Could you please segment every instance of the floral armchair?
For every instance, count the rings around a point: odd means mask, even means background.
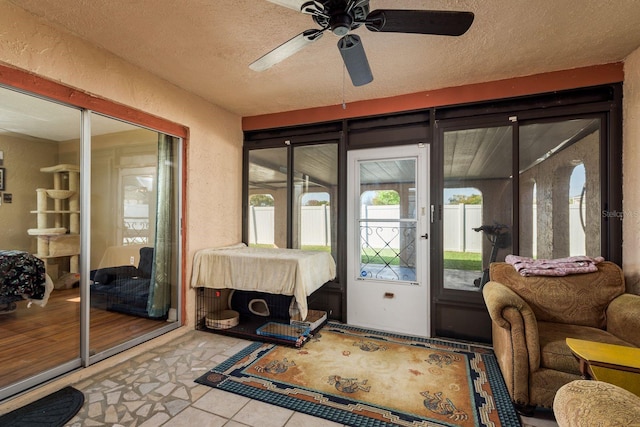
[[[522,277],[510,263],[493,263],[490,267],[490,281],[483,287],[483,296],[492,321],[492,335],[494,351],[511,397],[520,413],[531,414],[536,406],[551,408],[557,390],[565,384],[581,378],[578,361],[572,354],[565,341],[567,337],[636,347],[640,347],[640,296],[625,293],[625,283],[622,271],[615,263],[605,261],[598,264],[598,272],[557,277],[539,276]]]

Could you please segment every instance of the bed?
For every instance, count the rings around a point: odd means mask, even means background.
[[[237,244],[228,247],[204,249],[197,251],[194,257],[191,285],[194,288],[204,287],[218,289],[228,289],[294,296],[300,316],[304,320],[308,314],[307,297],[336,276],[336,265],[330,253],[326,252],[289,249],[248,247],[244,244]]]
[[[52,281],[45,271],[45,266],[42,260],[27,252],[14,250],[0,250],[0,313],[7,313],[15,310],[16,306],[15,302],[22,300],[29,300],[29,307],[32,302],[42,306],[46,305],[48,298],[54,287]]]

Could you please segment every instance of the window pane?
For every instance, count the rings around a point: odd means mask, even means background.
[[[505,256],[511,252],[510,237],[510,226],[512,219],[512,182],[511,178],[512,152],[512,127],[500,127],[444,131],[443,247],[444,288],[471,291],[479,291],[488,278],[487,270],[490,262],[504,260]]]
[[[338,205],[337,192],[337,166],[338,144],[323,144],[317,145],[293,147],[294,164],[293,189],[294,194],[293,199],[294,212],[293,225],[293,248],[330,251],[336,258],[336,227]]]
[[[520,127],[520,255],[538,258],[557,258],[579,255],[597,256],[601,255],[600,149],[600,119],[575,119],[558,122],[524,125]]]
[[[360,258],[359,279],[367,279],[416,282],[416,228],[417,224],[416,213],[416,159],[398,159],[381,161],[360,161],[360,214],[359,218],[360,234],[359,248]]]
[[[287,248],[287,147],[266,149],[250,150],[249,155],[248,191],[249,203],[248,227],[249,231],[248,245],[253,246],[276,247]]]

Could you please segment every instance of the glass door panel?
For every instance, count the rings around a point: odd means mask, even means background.
[[[172,137],[92,113],[91,174],[91,197],[90,324],[89,340],[90,355],[99,354],[105,355],[146,335],[177,321],[178,293],[178,184],[177,157],[179,145]]]
[[[0,269],[0,399],[17,393],[29,386],[29,381],[45,381],[80,366],[80,327],[79,258],[80,254],[79,161],[81,114],[79,110],[0,87],[0,171],[2,178],[0,191]]]
[[[416,282],[416,233],[417,221],[415,200],[416,184],[416,158],[408,159],[363,161],[360,164],[359,231],[360,279],[372,279]]]

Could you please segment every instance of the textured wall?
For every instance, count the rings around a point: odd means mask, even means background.
[[[640,179],[640,48],[637,48],[625,61],[624,70],[625,74],[623,108],[623,209],[624,213],[623,232],[623,268],[627,282],[627,290],[640,295],[640,192],[638,186]]]
[[[185,229],[186,237],[187,281],[184,285],[187,290],[186,311],[188,324],[193,326],[194,292],[189,290],[188,281],[194,251],[206,247],[217,246],[238,242],[241,237],[241,173],[242,143],[241,118],[142,70],[99,48],[91,45],[70,34],[49,26],[44,21],[5,1],[0,1],[0,62],[35,73],[41,76],[190,127],[188,155]]]
[[[5,192],[12,195],[12,203],[1,203],[0,209],[0,249],[11,249],[36,252],[36,239],[28,234],[27,229],[36,228],[36,214],[29,213],[36,209],[36,188],[53,188],[53,183],[51,175],[41,173],[39,168],[51,166],[57,163],[58,159],[57,145],[53,142],[33,138],[27,139],[18,136],[0,135],[0,149],[4,154],[5,182]],[[23,161],[29,159],[28,163]]]

